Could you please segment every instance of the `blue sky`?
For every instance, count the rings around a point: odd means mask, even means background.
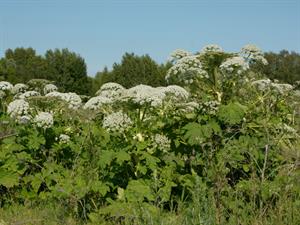
[[[114,62],[119,62],[124,52],[133,52],[137,54],[148,54],[158,62],[165,62],[172,50],[182,48],[194,52],[200,50],[205,44],[217,44],[227,51],[237,51],[246,44],[253,43],[257,45],[265,51],[277,51],[284,49],[300,52],[300,0],[208,0],[112,0],[108,1],[100,0],[18,0],[0,0],[0,56],[2,57],[7,48],[26,47],[32,47],[40,54],[44,54],[47,49],[62,48],[68,48],[85,58],[88,68],[89,75],[93,75],[106,65],[110,68]]]

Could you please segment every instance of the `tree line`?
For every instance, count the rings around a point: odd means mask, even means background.
[[[61,91],[68,92],[75,92],[81,94],[93,95],[103,83],[110,82],[115,82],[120,84],[127,88],[140,84],[145,84],[153,86],[165,86],[166,82],[164,78],[171,65],[170,62],[159,64],[152,59],[149,55],[138,56],[133,53],[125,53],[120,63],[114,63],[110,71],[106,66],[103,70],[96,73],[95,77],[88,76],[87,71],[87,67],[84,59],[80,55],[66,49],[61,49],[49,50],[43,55],[38,55],[33,48],[17,48],[6,50],[5,55],[0,60],[0,80],[5,80],[14,83],[26,83],[32,79],[45,79],[53,81],[59,87]],[[267,76],[271,79],[275,79],[287,83],[294,84],[300,80],[300,55],[295,52],[291,52],[283,50],[278,53],[270,52],[265,53],[265,57],[269,63],[267,66],[258,65],[254,68],[257,72]]]

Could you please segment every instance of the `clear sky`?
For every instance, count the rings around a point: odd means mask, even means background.
[[[172,50],[182,48],[194,52],[200,50],[205,44],[217,44],[227,51],[237,51],[246,44],[253,43],[257,45],[265,51],[277,51],[284,49],[300,52],[300,0],[179,0],[112,0],[108,1],[100,0],[0,0],[0,56],[2,57],[7,48],[26,47],[32,47],[40,54],[44,54],[47,49],[62,48],[68,48],[85,58],[88,68],[88,73],[92,76],[106,65],[110,68],[114,62],[119,62],[124,52],[133,52],[137,54],[148,54],[158,62],[165,62]]]

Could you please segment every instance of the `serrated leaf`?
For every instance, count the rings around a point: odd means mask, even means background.
[[[12,171],[9,171],[3,168],[0,168],[0,185],[2,185],[6,187],[7,188],[14,187],[12,186],[18,185],[19,181],[19,175],[16,173]]]
[[[228,105],[224,105],[220,106],[218,113],[218,118],[225,123],[227,123],[231,125],[237,124],[241,122],[245,115],[246,109],[247,109],[246,106],[239,104],[241,103],[236,102],[234,103],[229,103]]]
[[[116,160],[118,164],[121,164],[125,161],[129,161],[131,158],[129,153],[128,155],[128,153],[124,151],[119,151],[121,152],[117,152],[116,155]]]

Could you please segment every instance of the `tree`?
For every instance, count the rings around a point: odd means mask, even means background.
[[[255,70],[262,73],[271,79],[276,79],[282,82],[293,84],[295,84],[295,82],[300,80],[300,55],[297,53],[292,51],[291,54],[288,50],[283,50],[278,53],[269,52],[264,54],[264,56],[267,60],[268,61],[268,65],[267,66],[263,66],[259,65],[255,66]]]
[[[35,50],[31,48],[17,48],[13,50],[9,48],[5,53],[5,58],[1,59],[2,63],[1,64],[3,77],[7,80],[14,83],[21,82],[23,83],[31,79],[40,78],[46,78],[47,74],[45,63],[44,59],[40,56],[36,54]]]
[[[79,55],[66,49],[59,50],[58,49],[53,50],[48,50],[45,55],[46,62],[48,74],[48,79],[54,80],[61,89],[66,92],[75,92],[81,94],[90,94],[90,90],[91,82],[88,81],[86,64],[83,58]]]
[[[109,72],[106,67],[102,72],[97,72],[95,79],[100,85],[107,82],[115,82],[120,84],[127,88],[135,86],[139,84],[144,84],[154,86],[161,86],[166,84],[164,79],[166,72],[165,65],[159,65],[148,55],[138,56],[133,53],[125,53],[122,58],[121,63],[114,63],[112,71]]]

